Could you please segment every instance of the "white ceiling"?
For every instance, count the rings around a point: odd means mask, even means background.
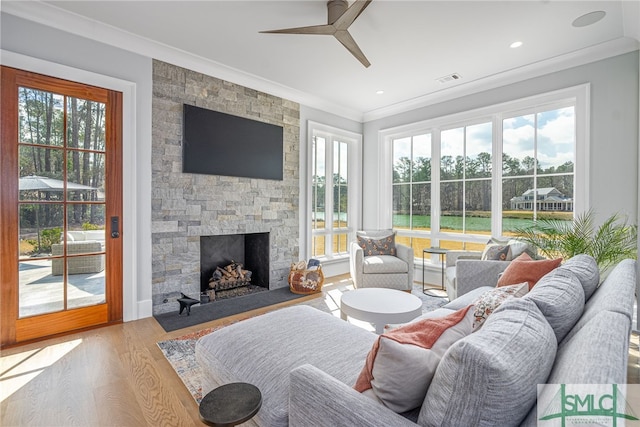
[[[146,54],[166,61],[173,56],[187,58],[201,70],[219,70],[219,77],[352,118],[366,119],[391,113],[425,100],[508,82],[515,79],[637,49],[640,20],[640,1],[413,1],[373,0],[350,28],[350,32],[372,65],[367,69],[331,36],[259,34],[263,30],[323,24],[327,21],[326,2],[313,0],[283,1],[237,1],[52,1],[18,5],[3,0],[3,10],[24,16],[46,9],[49,18],[43,23],[133,50],[147,49]],[[574,19],[591,11],[606,11],[606,17],[593,25],[577,28],[571,25]],[[456,72],[463,78],[443,84],[436,79]],[[110,27],[63,14],[60,9],[106,24]],[[523,46],[514,50],[508,46],[515,41],[523,41]]]

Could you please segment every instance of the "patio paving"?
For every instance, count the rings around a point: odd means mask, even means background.
[[[52,263],[50,259],[22,260],[19,265],[19,275],[20,279],[19,294],[20,307],[19,314],[20,318],[35,315],[60,311],[64,309],[64,299],[63,276],[52,276]],[[67,309],[76,308],[105,302],[105,271],[96,273],[68,275],[67,298]]]

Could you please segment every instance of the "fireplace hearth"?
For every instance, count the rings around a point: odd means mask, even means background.
[[[200,236],[201,270],[201,292],[207,292],[214,300],[216,294],[222,293],[227,297],[236,294],[240,295],[246,293],[242,291],[228,292],[234,289],[248,286],[269,289],[269,232],[263,233],[234,234],[226,235]]]

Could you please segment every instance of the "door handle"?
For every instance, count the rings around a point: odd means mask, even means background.
[[[115,216],[111,218],[111,237],[114,238],[118,238],[120,237],[119,226],[119,217]]]

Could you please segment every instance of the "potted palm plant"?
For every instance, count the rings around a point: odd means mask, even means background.
[[[592,256],[596,261],[602,274],[611,267],[625,258],[637,259],[637,225],[630,224],[618,214],[612,215],[596,228],[594,218],[594,212],[590,210],[582,214],[576,215],[572,221],[553,219],[539,219],[530,226],[516,229],[517,238],[533,246],[546,257],[553,258],[561,257],[566,260],[578,254],[586,254]]]

